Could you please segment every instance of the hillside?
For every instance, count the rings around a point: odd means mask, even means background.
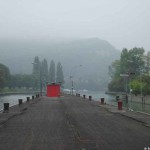
[[[70,84],[66,82],[69,80],[70,73],[74,75],[74,79],[77,83],[83,84],[82,87],[88,88],[89,85],[94,87],[95,83],[101,86],[99,87],[105,86],[108,81],[108,67],[114,59],[118,59],[120,55],[120,51],[114,48],[111,44],[106,41],[95,38],[89,39],[81,39],[66,41],[52,42],[54,41],[20,41],[22,40],[14,41],[0,41],[0,62],[6,64],[10,69],[12,73],[31,73],[32,67],[32,63],[35,56],[39,56],[40,60],[46,58],[49,64],[52,59],[56,62],[59,61],[63,64],[66,83],[66,86]],[[76,67],[81,65],[83,67]]]

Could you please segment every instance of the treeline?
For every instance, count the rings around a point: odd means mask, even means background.
[[[33,66],[32,73],[30,74],[10,74],[9,68],[5,65],[4,64],[0,64],[0,90],[5,89],[3,88],[7,87],[10,89],[20,88],[29,89],[39,90],[42,83],[42,85],[43,89],[46,85],[46,84],[55,82],[61,84],[62,87],[64,83],[64,81],[63,68],[60,62],[58,62],[56,67],[55,68],[55,63],[53,60],[51,61],[49,67],[46,59],[43,59],[41,62],[38,56],[37,55],[34,59],[33,64],[32,62]]]
[[[32,74],[34,82],[34,87],[38,87],[38,83],[39,85],[41,81],[43,85],[45,85],[49,83],[51,84],[52,83],[58,83],[62,85],[63,87],[64,81],[63,68],[60,62],[57,63],[57,66],[55,66],[55,62],[53,60],[51,61],[49,67],[47,61],[46,59],[45,59],[41,61],[40,61],[38,56],[36,56],[33,63],[32,62],[33,66]]]
[[[150,52],[149,52],[145,54],[145,50],[142,48],[135,48],[129,50],[125,48],[125,49],[122,50],[120,57],[120,59],[113,62],[109,67],[109,74],[111,78],[111,80],[108,86],[108,88],[111,92],[112,91],[131,92],[135,94],[142,94],[140,95],[150,94]]]

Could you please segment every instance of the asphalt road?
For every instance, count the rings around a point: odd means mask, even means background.
[[[0,126],[0,150],[144,150],[144,148],[150,147],[150,129],[139,122],[131,119],[127,117],[109,112],[103,108],[96,105],[96,103],[76,97],[72,97],[67,95],[60,98],[54,98],[52,99],[44,97],[39,101],[28,106],[28,108],[18,115],[8,120],[7,122]],[[16,110],[19,111],[18,107]]]

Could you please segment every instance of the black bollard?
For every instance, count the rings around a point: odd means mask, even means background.
[[[27,97],[27,102],[31,101],[30,100],[30,97]]]
[[[23,100],[21,99],[18,100],[19,104],[20,105],[21,105]]]
[[[104,98],[101,98],[101,104],[104,104]]]
[[[92,96],[89,96],[89,100],[91,101],[92,100]]]
[[[117,102],[119,100],[119,96],[117,94],[116,99]]]
[[[83,98],[86,99],[86,95],[83,95]]]
[[[34,96],[32,96],[32,99],[34,99]]]
[[[4,112],[9,112],[9,103],[4,103]]]

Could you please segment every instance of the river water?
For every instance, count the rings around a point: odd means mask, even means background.
[[[76,93],[79,93],[81,96],[86,95],[87,99],[89,96],[92,96],[92,100],[93,99],[97,101],[100,101],[102,97],[103,98],[104,98],[106,103],[108,104],[117,105],[117,103],[115,97],[116,96],[109,95],[104,93],[106,92],[103,91],[80,91]]]
[[[109,104],[117,106],[117,104],[116,97],[112,95],[105,94],[105,92],[103,91],[78,91],[77,94],[78,92],[81,96],[86,95],[87,99],[90,96],[92,96],[92,100],[93,99],[97,101],[100,101],[101,98],[104,98],[106,103]],[[23,99],[23,102],[25,102],[27,98],[25,97],[30,97],[33,95],[29,94],[11,94],[13,95],[8,95],[0,96],[0,111],[4,109],[3,108],[4,103],[10,103],[10,107],[14,105],[17,105],[18,103],[18,99]],[[128,105],[127,105],[124,100],[123,102],[123,106],[126,107],[127,107],[136,111],[141,111],[145,112],[150,113],[150,105],[143,105],[142,103],[132,102],[130,102],[129,100]]]
[[[26,97],[30,97],[33,95],[29,94],[11,94],[13,95],[8,95],[0,96],[0,110],[3,110],[3,107],[4,103],[10,103],[9,105],[11,106],[19,104],[18,103],[18,99],[23,99],[23,101],[26,101]],[[92,100],[93,99],[97,101],[99,100],[100,102],[100,98],[105,98],[105,102],[110,104],[117,105],[117,104],[114,97],[112,96],[106,95],[105,92],[101,91],[100,92],[98,91],[91,91],[83,92],[85,91],[80,91],[80,94],[83,95],[85,94],[87,97],[90,96],[92,96]]]
[[[9,103],[10,107],[18,104],[18,99],[23,99],[23,102],[25,102],[27,98],[25,97],[30,97],[33,95],[29,94],[14,94],[10,95],[6,95],[0,96],[0,111],[4,110],[3,109],[4,102],[5,103]]]

